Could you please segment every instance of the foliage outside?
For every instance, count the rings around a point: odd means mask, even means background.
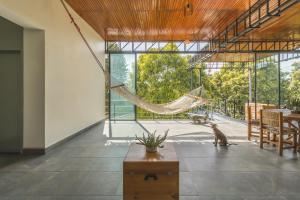
[[[193,88],[198,87],[196,80],[200,79],[199,78],[199,72],[189,70],[189,64],[188,62],[191,57],[178,54],[143,54],[138,57],[137,95],[141,96],[146,100],[153,103],[159,104],[163,103],[167,103],[176,99],[189,92]],[[154,115],[154,114],[144,110],[140,108],[137,108],[138,118],[145,119],[151,119],[155,116],[161,118],[172,118],[173,116]],[[164,47],[165,51],[172,48],[177,48],[176,46],[169,44]],[[186,118],[186,113],[182,113],[175,116],[175,118]],[[191,78],[196,81],[191,84]]]
[[[254,89],[255,78],[254,73],[254,63],[224,63],[221,69],[212,71],[205,69],[205,64],[201,64],[192,70],[189,69],[189,60],[192,55],[172,54],[142,54],[138,56],[137,65],[137,95],[150,102],[158,104],[167,103],[176,99],[202,84],[205,89],[204,97],[210,100],[211,106],[206,108],[239,119],[244,119],[244,105],[248,102],[249,96],[249,80],[250,82],[250,89],[252,93],[252,99],[249,100],[253,102],[255,98]],[[279,92],[279,79],[278,64],[275,59],[270,59],[267,63],[259,60],[256,70],[256,80],[257,84],[256,97],[258,103],[267,103],[278,104]],[[293,109],[300,107],[300,62],[294,62],[291,67],[291,70],[280,70],[280,77],[281,105]],[[121,53],[113,64],[118,66],[118,71],[113,72],[121,81],[134,90],[135,76],[132,70],[127,69],[135,66],[128,66]],[[137,115],[138,119],[156,119],[187,118],[187,114],[183,113],[175,116],[156,115],[137,107]],[[168,43],[164,48],[168,51],[168,48],[178,48]]]

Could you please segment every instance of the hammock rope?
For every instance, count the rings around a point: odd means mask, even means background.
[[[72,24],[73,24],[80,35],[85,44],[94,58],[98,65],[105,74],[105,70],[102,64],[91,47],[90,45],[81,31],[80,27],[79,26],[74,19],[71,13],[67,7],[64,1],[65,0],[61,0],[61,2],[70,19]]]
[[[82,39],[98,65],[104,74],[109,83],[109,88],[116,93],[124,98],[128,101],[137,106],[154,113],[168,115],[181,113],[193,108],[198,107],[208,102],[205,99],[199,96],[202,92],[202,87],[197,88],[177,99],[168,103],[162,104],[154,104],[146,101],[140,97],[134,94],[122,83],[121,83],[107,72],[98,58],[82,32],[68,8],[64,0],[60,0],[72,23],[75,27],[77,31]]]

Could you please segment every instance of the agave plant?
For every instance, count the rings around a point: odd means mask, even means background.
[[[165,146],[161,144],[166,140],[168,133],[169,130],[165,131],[163,136],[160,135],[156,136],[156,130],[152,133],[148,133],[147,138],[143,132],[143,137],[137,137],[137,134],[136,136],[136,140],[140,141],[136,144],[144,145],[146,147],[146,151],[149,152],[156,152],[157,150],[157,148],[162,148]]]

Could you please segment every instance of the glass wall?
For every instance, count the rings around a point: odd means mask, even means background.
[[[135,59],[135,54],[110,54],[110,71],[111,77],[110,81],[112,87],[115,83],[119,84],[123,83],[131,90],[134,94],[136,90]],[[135,120],[135,106],[122,97],[117,94],[111,90],[110,93],[110,120]]]
[[[190,69],[188,60],[193,56],[189,54],[175,54],[177,53],[169,54],[157,54],[153,53],[151,54],[139,54],[137,57],[137,94],[145,100],[152,103],[157,104],[161,104],[168,103],[179,98],[193,89],[199,87],[199,74],[200,70],[197,68]],[[140,119],[187,119],[187,112],[181,113],[174,115],[161,115],[150,112],[145,110],[141,108],[137,108],[137,118]],[[170,44],[165,47],[167,48],[176,48]]]
[[[116,82],[123,83],[134,93],[148,101],[157,104],[166,103],[178,98],[188,92],[192,89],[203,85],[205,89],[205,97],[214,105],[209,108],[202,107],[199,109],[210,109],[214,108],[214,111],[239,119],[244,119],[244,106],[248,101],[252,102],[278,105],[292,109],[300,110],[300,54],[282,54],[256,54],[256,62],[233,62],[211,63],[204,63],[197,65],[191,70],[188,60],[194,55],[186,54],[110,54],[108,59],[110,68],[111,82]],[[173,116],[157,115],[136,107],[120,96],[111,91],[109,106],[111,120],[159,119],[172,119],[187,118],[187,113],[182,113]],[[192,110],[188,112],[197,112],[197,110]]]
[[[279,54],[270,55],[262,54],[258,54],[257,65],[257,73],[256,80],[257,78],[256,95],[257,99],[256,100],[257,103],[263,103],[279,105],[282,108],[296,109],[299,110],[300,102],[300,83],[300,63],[300,54],[292,53],[283,53]],[[261,59],[258,57],[262,57]]]
[[[259,103],[273,104],[277,105],[279,101],[279,86],[278,59],[278,55],[274,55],[266,57],[265,56],[267,55],[261,55],[257,54],[258,58],[256,68],[256,102]],[[259,58],[260,56],[264,57],[260,59]]]
[[[280,54],[280,87],[280,101],[281,107],[284,107],[295,110],[299,110],[300,108],[300,54],[284,53],[286,54]]]
[[[247,101],[248,103],[249,83],[249,73],[250,63],[246,62],[224,62],[220,63],[205,63],[206,67],[204,79],[204,87],[206,90],[206,98],[209,99],[210,104],[215,112],[235,118],[240,119],[244,119],[244,106]]]

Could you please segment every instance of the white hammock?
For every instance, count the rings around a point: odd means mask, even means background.
[[[158,114],[168,115],[181,113],[193,108],[198,107],[201,105],[206,104],[206,100],[200,97],[196,96],[200,93],[201,89],[201,87],[200,87],[181,97],[174,101],[168,103],[162,104],[155,104],[148,102],[144,100],[140,97],[130,92],[128,88],[124,85],[121,85],[112,87],[110,89],[130,102],[135,105],[148,111]]]

